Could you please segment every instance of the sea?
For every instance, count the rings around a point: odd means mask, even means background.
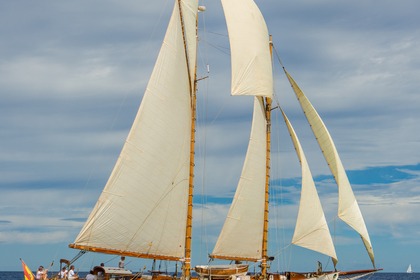
[[[381,280],[416,280],[420,280],[420,273],[389,273],[382,272],[360,279]],[[21,271],[6,271],[4,272],[0,272],[0,280],[22,280],[24,279],[23,272]],[[79,275],[83,278],[87,273],[80,272]]]

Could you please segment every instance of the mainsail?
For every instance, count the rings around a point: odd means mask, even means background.
[[[335,264],[337,263],[337,258],[332,238],[329,230],[318,194],[316,189],[315,184],[304,153],[296,134],[289,120],[283,110],[281,110],[284,119],[292,140],[301,165],[302,175],[302,183],[301,196],[299,206],[299,210],[294,233],[292,240],[292,244],[293,244],[330,256]]]
[[[285,72],[301,106],[322,151],[325,158],[338,186],[339,192],[339,197],[338,216],[360,234],[373,265],[375,267],[374,259],[374,255],[369,235],[364,220],[345,171],[333,141],[326,127],[313,106],[312,105],[289,73],[285,69]]]
[[[193,154],[192,136],[194,97],[195,91],[196,37],[197,0],[184,0],[176,2],[160,52],[138,112],[123,148],[110,177],[93,210],[73,244],[68,245],[73,248],[105,253],[129,256],[173,260],[179,260],[185,257],[186,252],[187,212],[191,176],[190,171],[190,154]]]

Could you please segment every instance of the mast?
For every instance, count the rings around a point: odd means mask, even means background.
[[[183,273],[184,279],[190,279],[191,261],[191,244],[192,238],[193,198],[194,184],[195,140],[196,107],[196,92],[197,88],[196,69],[196,64],[191,66],[189,59],[186,35],[185,33],[184,20],[182,12],[181,0],[178,1],[179,10],[183,37],[185,50],[185,55],[189,77],[190,84],[191,106],[191,121],[190,154],[189,179],[188,196],[188,204],[186,220],[185,248],[185,252],[183,268]],[[197,44],[198,32],[198,14],[197,14],[195,27],[196,39],[195,45]],[[194,71],[191,78],[191,67],[194,67]]]
[[[191,103],[192,101],[191,130],[190,155],[190,172],[189,181],[188,200],[187,221],[186,225],[185,248],[185,256],[183,272],[185,279],[190,279],[191,259],[191,251],[192,229],[192,223],[193,201],[194,177],[194,171],[195,149],[195,132],[196,110],[196,79],[194,79],[194,91],[192,92],[192,96]]]

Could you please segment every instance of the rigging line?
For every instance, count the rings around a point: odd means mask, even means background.
[[[205,40],[203,41],[209,46],[210,46],[224,54],[229,55],[230,55],[230,51],[229,48],[222,46],[210,43],[209,41]]]
[[[277,94],[273,94],[273,100],[277,106],[273,106],[272,110],[276,112],[275,117],[276,115],[277,126],[280,128],[280,123],[281,123],[279,114],[276,113],[281,111],[280,103]],[[279,267],[284,266],[285,268],[289,268],[290,267],[291,257],[291,251],[290,249],[289,260],[286,260],[286,258],[277,258],[278,260],[278,265]],[[284,199],[283,187],[281,172],[278,174],[279,182],[280,200],[283,201]],[[281,230],[282,234],[281,235],[282,237],[281,244],[286,244],[286,228],[282,225]],[[280,129],[279,130],[278,128],[277,141],[277,148],[279,152],[280,150]],[[278,256],[284,251],[292,244],[290,243],[282,249],[275,255]],[[273,44],[273,49],[275,50],[276,56],[277,58],[278,56],[275,48]],[[280,166],[280,162],[278,162],[279,167]]]
[[[208,33],[213,34],[224,37],[228,38],[228,35],[226,34],[216,32],[208,31]]]
[[[274,255],[274,256],[278,256],[284,251],[290,247],[291,247],[292,243],[289,243],[289,244],[277,250],[277,251]]]
[[[203,206],[207,204],[207,196],[205,196],[206,184],[206,176],[207,164],[206,160],[207,154],[207,127],[205,124],[208,118],[208,101],[209,83],[207,78],[204,85],[206,87],[203,91],[202,99],[203,103],[202,118],[203,123],[200,124],[199,118],[200,114],[197,114],[197,125],[203,127],[202,141],[197,141],[202,144],[201,149],[203,166],[201,172],[202,176],[201,185],[201,202]],[[206,14],[207,13],[203,12],[199,14],[201,20],[197,21],[203,26],[202,31],[198,35],[198,49],[200,52],[198,53],[203,65],[205,65],[206,72],[208,77],[210,76],[208,48],[208,44],[201,44],[202,41],[207,43],[207,29]],[[207,225],[204,218],[205,214],[204,212],[205,208],[201,206],[201,228],[202,232],[200,236],[200,244],[204,244],[205,248],[205,255],[201,251],[201,245],[200,248],[200,256],[208,255],[209,249],[209,244],[207,240],[209,240],[207,230]],[[201,45],[203,50],[203,55],[201,55]],[[199,98],[202,95],[198,95]]]
[[[282,178],[281,174],[280,163],[279,157],[272,157],[272,178],[277,178],[275,184],[273,183],[271,184],[272,186],[270,190],[271,196],[271,206],[275,206],[275,211],[271,210],[270,212],[275,218],[275,223],[274,227],[275,231],[274,238],[275,236],[275,244],[285,244],[285,228],[280,224],[281,216],[280,206],[283,199],[283,191],[281,178]],[[278,154],[280,150],[280,127],[279,117],[276,110],[272,115],[272,126],[277,128],[272,130],[272,140],[274,140],[274,135],[276,135],[276,148],[275,152],[272,148],[272,152]],[[280,258],[276,258],[277,267],[281,267],[280,262]],[[278,199],[281,203],[275,203]],[[274,130],[277,133],[273,133]],[[273,181],[273,179],[270,180]]]
[[[280,158],[278,156],[277,160],[272,161],[279,167],[275,168],[272,168],[272,170],[278,170],[276,178],[277,178],[276,188],[272,187],[271,191],[277,190],[278,194],[279,195],[275,194],[275,197],[279,197],[279,202],[277,207],[277,211],[275,211],[276,217],[275,236],[276,244],[287,244],[286,239],[286,228],[280,224],[280,220],[282,220],[282,212],[280,211],[280,207],[285,198],[284,199],[282,176],[282,169],[280,168],[281,162]],[[277,153],[281,152],[280,151],[281,143],[281,131],[280,127],[282,122],[278,119],[280,119],[278,112],[280,111],[278,109],[280,105],[276,91],[275,85],[274,84],[273,93],[273,101],[277,105],[272,107],[273,115],[275,116],[272,121],[275,121],[277,129],[276,130],[276,143]],[[284,256],[287,254],[283,253],[283,257],[275,257],[278,270],[283,267],[287,268],[290,267],[290,260],[291,256],[289,256],[289,262]],[[282,252],[275,254],[275,256],[279,256]],[[284,251],[290,244],[283,249]],[[273,62],[273,71],[275,68]]]
[[[288,244],[288,241],[286,241],[286,227],[279,222],[284,219],[284,214],[281,210],[281,205],[284,205],[285,196],[284,192],[283,177],[283,169],[279,167],[281,166],[282,158],[278,156],[276,163],[278,167],[276,168],[272,168],[273,170],[277,170],[277,188],[271,188],[278,191],[278,195],[276,195],[279,201],[276,213],[277,217],[276,222],[277,222],[276,231],[276,244],[280,244],[284,246],[284,244]],[[276,139],[277,153],[280,153],[282,141],[281,131],[281,127],[283,123],[280,119],[280,116],[278,108],[279,108],[279,104],[278,95],[275,93],[278,91],[274,88],[272,113],[275,117],[276,124],[277,130]],[[283,257],[276,257],[276,263],[278,269],[282,268],[286,268],[290,267],[290,255],[288,261],[286,258],[286,253],[283,253]],[[275,66],[273,62],[273,74],[274,72]],[[276,254],[276,256],[280,256],[281,252]],[[282,249],[285,250],[289,245]]]
[[[274,52],[279,63],[283,68],[285,68],[283,63],[278,53],[276,48],[275,47],[273,43],[273,46]]]

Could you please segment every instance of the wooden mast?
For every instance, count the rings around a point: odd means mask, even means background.
[[[191,66],[188,57],[187,40],[185,34],[185,28],[183,16],[182,11],[181,0],[178,0],[178,4],[184,45],[187,68],[189,79],[190,90],[191,110],[191,123],[190,156],[189,178],[188,199],[187,218],[186,226],[185,245],[185,249],[183,267],[182,271],[184,279],[190,279],[191,269],[191,243],[192,239],[193,197],[194,182],[195,142],[195,134],[196,112],[196,92],[197,88],[196,69],[196,65],[194,65],[194,73],[192,78],[190,73]],[[199,40],[197,35],[198,29],[197,25],[198,23],[198,16],[197,14],[196,23],[196,40]],[[192,84],[191,81],[195,81]]]
[[[271,141],[271,107],[272,99],[266,96],[265,101],[265,110],[267,126],[266,131],[266,169],[265,192],[264,220],[263,229],[262,256],[261,267],[261,275],[263,279],[267,279],[267,271],[268,249],[268,234],[269,212],[269,193],[270,171],[270,163]],[[270,34],[269,39],[269,43],[270,53],[272,57],[272,37]]]

